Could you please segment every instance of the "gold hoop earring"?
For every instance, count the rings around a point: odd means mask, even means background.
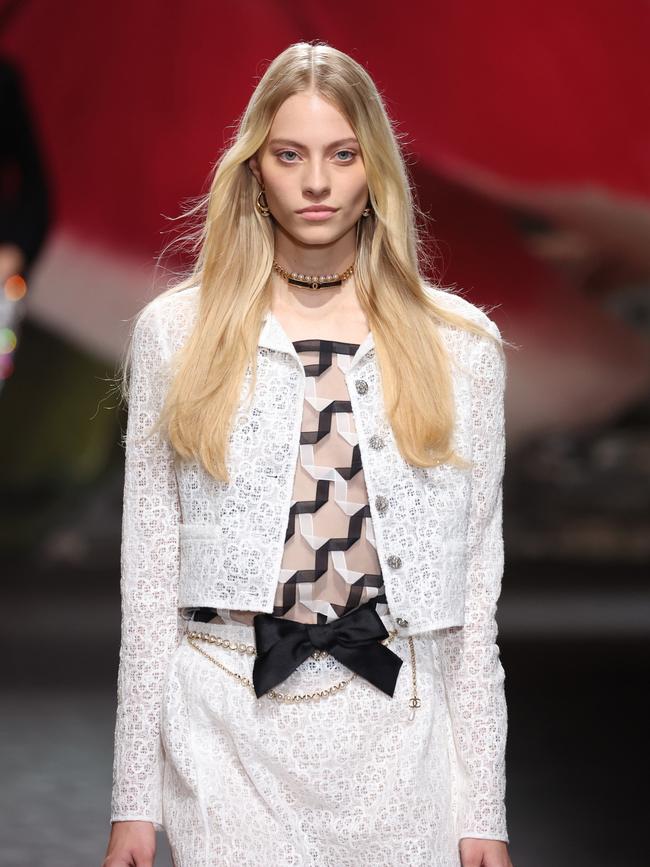
[[[362,213],[363,218],[364,217],[368,217],[372,212],[372,211],[371,207],[366,207]]]
[[[258,211],[262,216],[267,217],[270,215],[270,210],[266,201],[262,202],[261,197],[265,194],[265,190],[262,188],[258,194],[255,204]]]

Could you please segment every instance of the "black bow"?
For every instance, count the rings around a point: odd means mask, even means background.
[[[284,680],[313,653],[314,648],[325,650],[351,670],[361,675],[378,688],[392,697],[397,679],[403,660],[380,641],[389,635],[375,607],[373,599],[330,623],[322,624],[306,624],[264,613],[257,614],[253,620],[255,631],[257,655],[253,669],[253,685],[258,698]]]

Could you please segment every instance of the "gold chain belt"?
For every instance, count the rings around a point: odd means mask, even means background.
[[[194,640],[200,640],[223,647],[227,649],[253,656],[258,655],[255,646],[216,636],[210,633],[189,630],[185,633],[189,644],[211,662],[236,679],[255,693],[253,682],[247,677],[229,669],[197,645]],[[271,689],[265,694],[275,701],[288,703],[315,700],[331,695],[346,687],[357,675],[355,671],[352,676],[327,688],[304,694],[288,694]],[[421,699],[417,696],[416,661],[413,637],[409,637],[412,679],[412,695],[408,703],[410,709],[409,720],[413,720],[415,715],[415,709],[421,706]],[[309,655],[317,660],[329,655],[327,651],[316,649]],[[398,635],[397,630],[390,630],[388,638],[383,640],[382,644],[388,644]]]

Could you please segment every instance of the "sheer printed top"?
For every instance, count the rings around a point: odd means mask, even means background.
[[[388,613],[381,569],[377,555],[370,511],[353,414],[344,376],[360,344],[314,338],[292,342],[305,368],[306,384],[298,457],[281,568],[274,601],[273,615],[305,623],[322,624],[334,620],[375,597],[379,615]],[[183,619],[215,623],[242,622],[252,624],[256,612],[208,608],[182,608]]]

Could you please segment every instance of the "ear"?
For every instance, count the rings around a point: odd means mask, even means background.
[[[262,178],[258,160],[257,155],[253,155],[248,161],[248,165],[251,171],[254,175],[261,186],[262,184]]]

